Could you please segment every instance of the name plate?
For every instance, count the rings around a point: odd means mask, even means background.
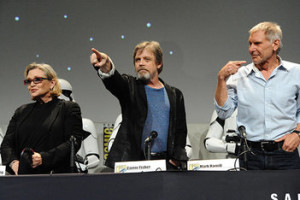
[[[121,162],[116,162],[115,165],[114,172],[117,173],[132,173],[145,172],[162,171],[166,171],[166,160],[149,160],[145,161],[139,161]]]
[[[193,171],[226,171],[233,170],[231,171],[239,170],[239,160],[233,159],[216,159],[214,160],[198,160],[188,161],[188,170]]]
[[[0,165],[0,176],[5,176],[6,166],[2,165]]]

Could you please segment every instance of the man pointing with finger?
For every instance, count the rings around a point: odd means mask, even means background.
[[[113,95],[117,97],[120,103],[123,120],[117,134],[105,164],[109,167],[113,168],[115,162],[122,161],[126,161],[145,160],[146,157],[145,152],[145,140],[150,137],[152,132],[157,132],[157,136],[152,142],[151,155],[151,159],[167,159],[167,169],[178,169],[184,166],[184,162],[188,160],[185,150],[187,131],[183,94],[176,88],[168,85],[163,80],[158,77],[163,68],[163,55],[159,43],[154,41],[146,41],[137,45],[134,50],[133,60],[135,67],[136,77],[128,75],[120,75],[110,59],[106,54],[102,53],[95,49],[92,49],[93,53],[90,58],[91,63],[97,71],[105,86]]]
[[[238,108],[237,122],[237,126],[246,126],[247,143],[253,153],[247,152],[247,164],[240,157],[240,165],[249,169],[300,169],[300,163],[299,154],[297,148],[300,142],[300,100],[299,96],[300,90],[300,65],[282,60],[278,55],[282,45],[281,41],[282,37],[282,32],[278,24],[270,22],[262,22],[252,28],[249,32],[249,52],[253,62],[241,68],[245,61],[230,61],[218,72],[218,81],[215,96],[215,103],[218,116],[223,119],[230,117],[234,110]]]

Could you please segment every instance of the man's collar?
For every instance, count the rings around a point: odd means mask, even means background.
[[[247,76],[251,74],[252,72],[257,73],[255,72],[259,72],[259,69],[255,66],[253,62],[245,67],[247,68],[246,70]],[[289,71],[291,67],[287,65],[287,66],[285,65],[280,56],[277,55],[277,57],[279,61],[279,65],[276,67],[279,69],[283,69]]]

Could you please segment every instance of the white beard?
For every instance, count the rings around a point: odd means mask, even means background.
[[[149,72],[145,73],[137,73],[137,79],[140,80],[144,81],[145,82],[149,82],[151,78],[151,76]]]

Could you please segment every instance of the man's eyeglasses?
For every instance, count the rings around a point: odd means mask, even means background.
[[[24,81],[24,85],[28,85],[31,84],[32,81],[35,85],[36,84],[40,83],[44,80],[50,80],[48,78],[38,77],[35,78],[31,80],[32,79],[25,79]]]

